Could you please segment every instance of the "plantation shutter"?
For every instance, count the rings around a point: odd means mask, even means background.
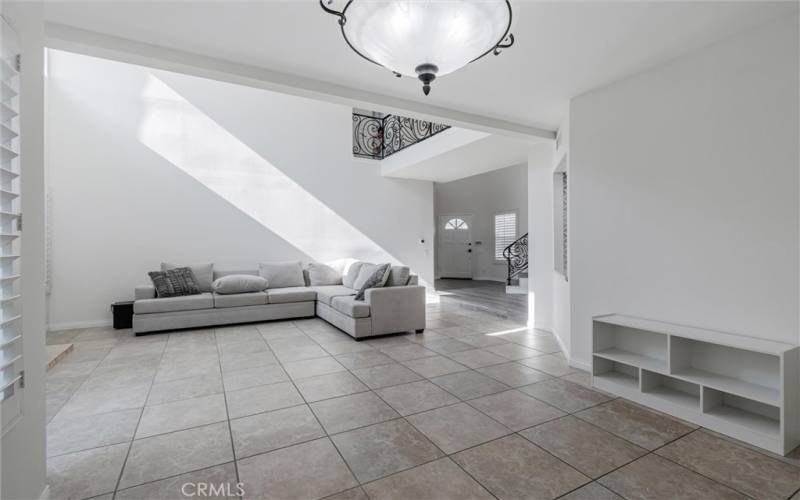
[[[20,158],[19,95],[19,79],[20,61],[16,34],[4,20],[0,18],[0,36],[2,43],[0,54],[0,415],[3,435],[21,416],[21,389],[24,385],[20,292],[20,232],[21,228],[20,199]]]
[[[517,239],[517,216],[516,212],[507,212],[503,213],[499,213],[495,215],[495,260],[504,260],[503,254],[503,250]]]

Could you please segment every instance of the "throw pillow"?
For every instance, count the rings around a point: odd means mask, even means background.
[[[182,266],[178,266],[170,263],[161,263],[161,270],[165,271],[179,267],[187,267],[191,269],[195,277],[196,284],[201,292],[212,292],[213,274],[213,269],[214,265],[213,263]]]
[[[358,274],[352,286],[352,288],[356,290],[360,289],[363,285],[375,272],[380,266],[377,264],[363,263],[359,270]]]
[[[312,286],[338,285],[342,285],[342,274],[332,267],[321,263],[312,262],[308,264],[307,269],[309,280],[309,284]]]
[[[355,300],[364,301],[366,289],[383,287],[388,278],[390,264],[384,264],[377,267],[373,274],[368,278],[358,290]]]
[[[386,285],[390,287],[395,286],[403,286],[407,285],[410,275],[410,268],[407,266],[392,266],[389,275],[388,281]]]
[[[219,278],[213,282],[213,289],[216,294],[233,294],[259,292],[264,290],[268,287],[268,282],[265,278],[258,276],[235,274]]]
[[[259,275],[267,280],[269,288],[300,287],[305,285],[302,266],[300,261],[290,261],[286,262],[272,262],[259,264]]]
[[[148,274],[151,279],[156,290],[157,297],[162,298],[191,295],[193,295],[201,293],[197,284],[192,270],[187,267],[180,267],[168,270],[149,272]]]

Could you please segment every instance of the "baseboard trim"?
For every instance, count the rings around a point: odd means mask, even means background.
[[[67,322],[48,324],[48,331],[52,332],[85,328],[91,328],[111,326],[113,322],[110,320],[87,320],[89,321]]]
[[[575,359],[569,359],[568,357],[568,362],[569,366],[591,373],[592,369],[591,365]]]
[[[585,371],[591,372],[591,365],[575,359],[570,355],[570,351],[566,348],[560,334],[556,330],[551,327],[546,327],[534,325],[533,328],[545,331],[552,334],[556,340],[561,350],[564,354],[567,360],[569,366]]]

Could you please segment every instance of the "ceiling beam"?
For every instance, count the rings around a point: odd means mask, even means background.
[[[170,71],[259,88],[282,93],[332,102],[359,108],[374,109],[480,131],[532,142],[555,139],[555,131],[538,128],[437,106],[431,106],[415,101],[372,92],[254,66],[243,64],[86,30],[62,24],[46,23],[46,47],[62,50]]]

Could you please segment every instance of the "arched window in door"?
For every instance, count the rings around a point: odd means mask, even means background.
[[[452,218],[445,223],[444,230],[468,230],[469,228],[467,223],[463,219],[457,218]]]

